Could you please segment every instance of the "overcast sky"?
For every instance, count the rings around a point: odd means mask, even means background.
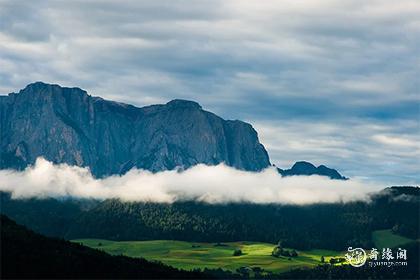
[[[261,141],[267,148],[273,164],[285,169],[298,160],[306,160],[338,169],[344,176],[365,178],[387,184],[418,184],[420,169],[420,0],[365,0],[215,1],[38,1],[0,0],[0,94],[15,92],[32,82],[39,81],[83,88],[93,95],[142,106],[157,103],[164,103],[175,98],[196,100],[205,108],[227,119],[240,119],[250,122],[257,129]]]

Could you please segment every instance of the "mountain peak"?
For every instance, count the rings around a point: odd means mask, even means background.
[[[284,176],[307,175],[305,176],[315,175],[326,176],[332,179],[345,180],[347,180],[347,178],[341,175],[337,170],[329,168],[324,165],[321,165],[317,167],[311,163],[310,162],[302,161],[298,161],[293,165],[291,169],[281,170],[283,169],[278,169],[279,173],[283,176]]]
[[[181,99],[174,99],[165,104],[170,107],[179,108],[187,108],[202,109],[201,105],[198,103],[194,101],[187,100]]]
[[[19,93],[30,92],[40,92],[44,91],[44,89],[54,86],[52,84],[48,84],[41,81],[37,81],[29,84],[24,88],[19,91]]]
[[[25,88],[38,87],[43,87],[48,85],[50,86],[53,84],[49,84],[41,81],[37,81],[32,83],[31,83],[26,86]]]
[[[293,165],[291,169],[296,171],[315,170],[316,168],[312,163],[304,161],[298,161]]]
[[[65,91],[65,92],[69,91],[74,92],[81,92],[86,94],[88,93],[84,90],[77,87],[70,87],[72,88],[67,87],[63,87],[57,84],[53,84],[47,83],[41,81],[37,81],[27,85],[24,89],[20,90],[20,93],[25,92],[34,92],[38,93],[53,92],[51,93]]]
[[[22,90],[20,91],[34,90],[38,90],[48,88],[57,87],[61,88],[62,87],[56,84],[51,84],[40,81],[37,81],[29,84]]]

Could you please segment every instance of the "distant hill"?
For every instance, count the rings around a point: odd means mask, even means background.
[[[310,163],[305,161],[298,161],[293,165],[291,169],[289,169],[283,170],[278,168],[278,172],[283,176],[306,175],[315,175],[326,176],[332,179],[343,180],[349,179],[345,177],[340,174],[337,170],[329,168],[324,165],[321,165],[317,167]]]
[[[204,278],[204,274],[197,272],[189,272],[180,270],[158,263],[150,262],[140,258],[132,258],[121,256],[110,256],[109,254],[67,241],[42,236],[31,231],[17,224],[4,215],[0,215],[1,231],[1,279],[10,278],[65,278],[69,279],[73,278],[101,278],[99,279],[125,278],[148,279],[153,278],[166,279],[170,278],[183,279],[191,279]]]

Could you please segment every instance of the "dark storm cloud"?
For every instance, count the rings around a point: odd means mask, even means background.
[[[142,106],[175,98],[194,99],[205,107],[227,118],[247,120],[260,128],[260,136],[268,147],[273,162],[283,167],[301,158],[333,166],[346,174],[384,178],[384,182],[414,183],[419,181],[413,166],[418,165],[419,141],[419,88],[420,4],[417,0],[329,1],[0,1],[0,91],[4,94],[17,90],[36,80],[84,88],[91,94]]]

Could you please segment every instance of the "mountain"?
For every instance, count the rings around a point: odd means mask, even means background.
[[[179,270],[163,264],[154,262],[150,262],[140,258],[132,258],[121,256],[115,256],[74,243],[58,239],[45,237],[17,224],[6,216],[0,215],[1,233],[1,268],[0,279],[18,278],[22,279],[27,278],[64,278],[68,279],[83,278],[98,278],[102,279],[117,278],[127,279],[125,278],[148,279],[152,278],[165,279],[171,278],[180,279],[194,279],[207,277],[202,273]]]
[[[294,164],[291,169],[289,169],[283,170],[278,168],[278,172],[283,176],[306,175],[315,175],[326,176],[332,179],[345,180],[349,179],[340,174],[337,170],[329,168],[324,165],[321,165],[317,167],[310,163],[305,161],[299,161]]]
[[[197,102],[182,100],[173,100],[164,105],[154,105],[140,108],[130,105],[110,101],[88,95],[86,91],[78,88],[69,88],[37,82],[29,85],[18,93],[12,93],[7,96],[0,96],[0,169],[8,168],[21,169],[35,162],[36,158],[41,156],[52,162],[89,167],[93,174],[98,177],[114,174],[122,174],[134,167],[145,169],[155,172],[179,167],[186,168],[200,163],[215,165],[223,162],[227,165],[243,170],[258,171],[270,166],[269,157],[263,145],[259,142],[257,133],[250,124],[236,120],[225,120],[212,113],[205,111]]]

